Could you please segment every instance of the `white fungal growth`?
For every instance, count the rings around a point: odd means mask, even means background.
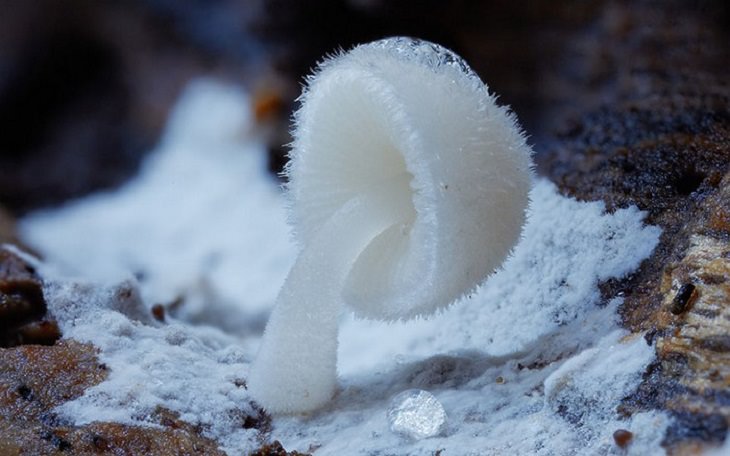
[[[288,189],[294,227],[302,250],[280,293],[248,381],[251,394],[271,413],[294,413],[310,411],[326,403],[335,392],[338,318],[343,302],[366,318],[393,320],[429,314],[452,303],[480,283],[501,264],[519,238],[527,204],[531,170],[531,151],[508,108],[498,106],[478,76],[457,55],[437,44],[399,37],[368,43],[324,61],[309,81],[296,116]]]

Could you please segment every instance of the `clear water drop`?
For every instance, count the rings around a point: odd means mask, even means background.
[[[387,414],[388,421],[391,431],[408,437],[414,440],[418,440],[439,435],[445,428],[447,416],[442,405],[434,395],[426,391],[418,389],[410,389],[400,393],[392,398]]]

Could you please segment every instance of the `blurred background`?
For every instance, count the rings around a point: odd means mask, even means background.
[[[554,1],[380,0],[204,0],[181,2],[173,0],[133,0],[114,2],[87,0],[1,0],[0,5],[0,217],[17,216],[35,208],[54,205],[99,189],[116,187],[134,174],[144,154],[155,145],[172,104],[186,83],[196,76],[213,75],[241,85],[252,94],[254,112],[270,148],[270,169],[276,174],[284,164],[289,120],[303,78],[324,54],[390,35],[410,35],[438,42],[460,53],[499,97],[516,111],[540,158],[561,135],[575,127],[578,117],[618,99],[632,99],[670,91],[686,97],[699,86],[719,86],[727,103],[727,35],[730,11],[724,0],[647,2],[584,0]]]

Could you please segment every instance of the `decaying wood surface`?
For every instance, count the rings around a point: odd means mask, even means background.
[[[541,156],[541,169],[567,193],[585,200],[604,200],[610,209],[634,204],[648,212],[647,222],[661,226],[664,232],[656,252],[629,279],[602,284],[606,296],[622,294],[625,298],[621,311],[624,326],[635,332],[646,332],[647,340],[655,343],[658,359],[649,369],[639,390],[623,402],[620,412],[630,414],[640,410],[659,409],[668,411],[674,419],[663,442],[670,454],[693,454],[726,438],[730,417],[730,91],[728,69],[727,31],[701,8],[693,9],[680,2],[666,8],[642,4],[632,8],[606,10],[612,17],[591,30],[604,61],[604,99],[594,107],[566,122],[547,153]]]

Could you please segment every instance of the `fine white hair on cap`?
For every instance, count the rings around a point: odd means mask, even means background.
[[[337,326],[341,303],[345,303],[363,317],[386,320],[404,319],[430,314],[471,291],[501,264],[519,239],[525,218],[531,174],[531,151],[509,108],[498,106],[485,85],[460,57],[439,45],[411,38],[395,37],[361,45],[324,61],[309,79],[295,118],[294,139],[288,171],[292,222],[302,250],[279,296],[248,382],[253,396],[270,412],[294,413],[313,410],[330,400],[336,385]]]

